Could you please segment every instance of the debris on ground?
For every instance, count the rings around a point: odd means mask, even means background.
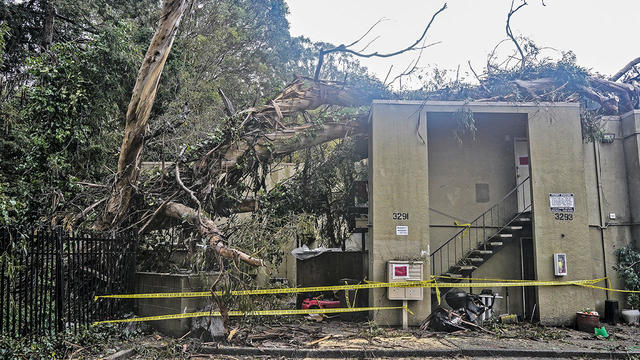
[[[609,337],[605,339],[603,334],[597,336],[593,333],[588,334],[571,328],[549,327],[523,322],[515,324],[503,324],[496,318],[484,322],[482,326],[490,332],[464,330],[451,333],[421,330],[417,327],[406,331],[398,328],[379,326],[372,322],[347,322],[336,319],[326,319],[322,324],[299,319],[285,323],[271,320],[258,322],[244,323],[239,319],[234,319],[231,327],[233,335],[207,342],[195,338],[171,339],[154,334],[111,345],[119,349],[136,349],[135,359],[159,358],[209,359],[209,355],[198,357],[204,347],[229,347],[271,349],[316,349],[321,350],[344,349],[401,349],[438,349],[442,350],[466,348],[477,349],[511,349],[534,350],[538,349],[565,350],[626,351],[640,355],[640,327],[622,324],[606,326]]]
[[[487,311],[491,310],[492,306],[485,306],[478,295],[466,293],[463,289],[453,289],[445,294],[446,303],[454,310],[450,310],[440,307],[434,310],[423,322],[419,328],[424,331],[429,330],[440,332],[445,332],[449,333],[453,332],[469,330],[481,330],[489,332],[478,324],[480,316]],[[492,305],[495,302],[491,301]]]

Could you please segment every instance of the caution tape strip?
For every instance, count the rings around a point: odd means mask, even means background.
[[[221,296],[229,294],[235,296],[256,295],[279,294],[286,294],[310,292],[335,291],[342,290],[380,288],[391,287],[424,287],[433,280],[425,281],[414,281],[391,283],[371,283],[352,285],[322,286],[313,287],[293,288],[260,289],[252,290],[242,290],[226,292],[222,291],[217,291],[213,293],[217,296]],[[101,295],[93,297],[95,301],[101,298],[118,298],[123,299],[130,298],[164,298],[187,297],[208,297],[212,296],[212,292],[208,291],[202,292],[161,293],[129,294]]]
[[[280,315],[293,315],[316,314],[346,313],[353,312],[391,310],[404,309],[413,315],[413,313],[408,307],[402,306],[396,306],[394,307],[371,307],[349,308],[304,309],[278,310],[259,310],[246,312],[240,311],[231,311],[227,312],[227,316],[257,316]],[[139,322],[162,320],[179,319],[209,316],[221,316],[220,311],[205,311],[203,312],[197,312],[155,316],[141,317],[125,319],[107,320],[94,322],[93,325],[112,323]]]
[[[582,284],[579,286],[581,286],[598,289],[615,292],[632,293],[640,293],[640,291],[634,290],[630,290],[612,289],[612,288],[596,286],[591,284]]]
[[[360,289],[395,287],[416,287],[431,288],[435,287],[437,292],[439,292],[438,288],[469,287],[503,287],[536,286],[553,286],[576,285],[592,285],[601,281],[605,280],[605,278],[589,280],[557,281],[538,281],[534,280],[487,282],[467,283],[435,283],[435,276],[432,280],[389,283],[372,283],[352,285],[323,286],[313,287],[245,290],[233,291],[229,292],[217,291],[213,293],[217,296],[230,295],[238,296],[255,295],[278,294],[286,294],[310,292],[335,291],[341,290]],[[194,297],[208,297],[212,296],[212,292],[203,292],[160,293],[131,294],[105,295],[95,296],[94,300],[102,298],[137,299],[144,298],[171,298]],[[465,280],[463,279],[457,278],[457,280]]]
[[[460,277],[454,277],[443,275],[432,275],[431,278],[446,279],[456,280],[463,281],[478,281],[501,282],[512,282],[516,283],[527,282],[527,283],[546,282],[542,280],[532,280],[510,279],[488,278],[482,278]],[[603,278],[588,280],[583,281],[589,281],[598,282],[603,281],[608,279],[608,277],[603,277]]]

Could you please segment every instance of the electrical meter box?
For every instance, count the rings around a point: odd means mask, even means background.
[[[413,281],[423,281],[423,261],[387,261],[387,278],[389,283]],[[420,287],[388,287],[388,300],[423,300],[424,288]]]

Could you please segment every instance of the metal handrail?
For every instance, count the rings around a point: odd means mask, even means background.
[[[500,216],[500,211],[501,207],[505,207],[506,201],[511,198],[513,194],[517,192],[520,187],[524,188],[526,183],[530,181],[530,177],[528,177],[518,184],[496,203],[470,222],[470,226],[465,226],[430,254],[432,267],[432,274],[435,274],[435,259],[438,252],[440,257],[440,271],[442,274],[443,263],[442,259],[445,246],[447,253],[447,263],[446,270],[450,268],[450,262],[451,245],[453,244],[454,259],[453,263],[455,264],[461,259],[465,257],[469,252],[465,253],[465,234],[468,238],[467,251],[475,250],[482,244],[486,250],[487,240],[493,237],[501,231],[523,213],[530,210],[531,204],[524,206],[525,197],[523,197],[523,211],[517,212],[517,197],[515,202],[516,208],[516,212],[503,211],[503,216],[509,214],[516,214],[510,216],[503,221]],[[471,238],[471,231],[475,232],[475,247]],[[461,256],[458,259],[458,246],[460,249]],[[489,230],[489,236],[487,236],[487,230]],[[496,225],[494,220],[499,221]],[[459,238],[460,246],[457,245]],[[495,229],[499,229],[496,231],[490,231]],[[530,185],[528,190],[530,191]]]

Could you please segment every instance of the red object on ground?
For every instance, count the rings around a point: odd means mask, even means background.
[[[302,301],[302,309],[316,309],[321,308],[319,309],[330,308],[339,308],[340,306],[340,301],[334,300],[320,300],[308,298]]]

